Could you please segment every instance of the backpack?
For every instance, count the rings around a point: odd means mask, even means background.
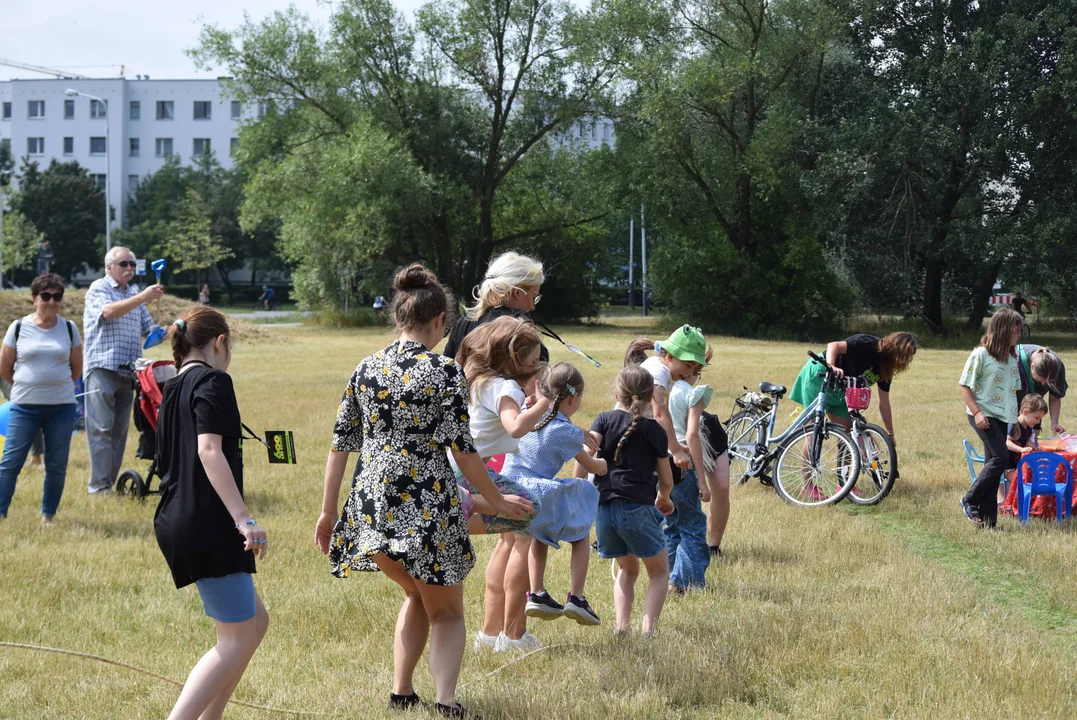
[[[1021,344],[1017,344],[1016,349],[1019,362],[1019,369],[1023,377],[1025,387],[1029,388],[1028,393],[1036,393],[1036,385],[1031,372],[1029,355]]]
[[[23,321],[23,318],[19,318],[16,322],[14,334],[14,341],[16,349],[19,337],[21,333],[21,329]],[[74,324],[72,321],[65,319],[67,326],[70,344],[73,346]]]

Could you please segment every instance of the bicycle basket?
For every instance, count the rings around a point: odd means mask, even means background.
[[[863,411],[869,408],[871,399],[871,391],[862,378],[850,378],[845,391],[846,404],[849,410]]]

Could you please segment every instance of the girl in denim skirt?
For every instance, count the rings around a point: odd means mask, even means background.
[[[643,637],[648,638],[654,635],[666,596],[669,577],[669,565],[662,517],[674,511],[670,495],[673,485],[666,434],[656,421],[645,416],[655,390],[652,375],[638,365],[630,365],[619,372],[616,383],[617,409],[599,414],[590,429],[599,445],[598,457],[606,461],[608,472],[595,478],[600,498],[595,522],[599,557],[616,560],[618,569],[614,591],[617,636],[625,636],[630,632],[632,603],[641,560],[647,572],[648,584],[644,605]],[[585,477],[587,469],[577,462],[574,473],[578,477]]]

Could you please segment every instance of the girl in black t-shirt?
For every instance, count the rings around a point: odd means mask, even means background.
[[[833,366],[839,379],[845,377],[864,377],[869,386],[878,384],[879,393],[879,412],[889,435],[896,444],[889,396],[891,383],[895,375],[904,371],[909,367],[918,348],[916,337],[909,332],[896,332],[881,338],[866,334],[855,334],[842,341],[828,343],[825,354],[827,362]],[[801,370],[790,391],[789,399],[806,408],[817,398],[823,381],[823,367],[814,360],[808,360]],[[826,409],[830,420],[849,428],[849,413],[843,389],[835,389],[827,397]]]
[[[268,614],[254,587],[255,557],[264,558],[267,546],[266,532],[252,519],[243,499],[242,432],[238,408],[228,368],[231,355],[230,327],[222,314],[203,306],[185,312],[170,330],[173,354],[179,375],[165,384],[157,425],[157,463],[162,477],[161,498],[154,520],[155,535],[178,589],[194,582],[202,598],[205,614],[215,620],[218,643],[194,666],[168,719],[172,720],[220,717],[268,626]]]
[[[666,540],[663,530],[663,516],[674,512],[674,506],[670,496],[673,486],[666,433],[656,421],[645,416],[654,392],[654,381],[650,373],[636,364],[620,370],[616,383],[617,409],[599,414],[591,426],[591,431],[599,445],[598,456],[607,461],[608,473],[594,478],[600,495],[595,524],[599,556],[605,559],[616,559],[618,569],[615,593],[616,635],[623,636],[629,634],[635,584],[641,559],[648,573],[648,585],[644,606],[643,637],[651,637],[655,632],[668,589],[669,564]],[[584,477],[587,470],[577,463],[575,469],[576,477]]]

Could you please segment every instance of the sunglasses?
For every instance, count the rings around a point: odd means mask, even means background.
[[[538,305],[542,298],[542,294],[536,294],[532,299],[533,305]],[[518,290],[526,294],[530,291],[518,286],[513,286],[513,289]]]
[[[42,301],[47,302],[54,301],[59,302],[63,301],[64,291],[57,292],[42,292],[37,295]]]
[[[114,264],[122,268],[133,268],[137,265],[136,261],[119,261]]]

